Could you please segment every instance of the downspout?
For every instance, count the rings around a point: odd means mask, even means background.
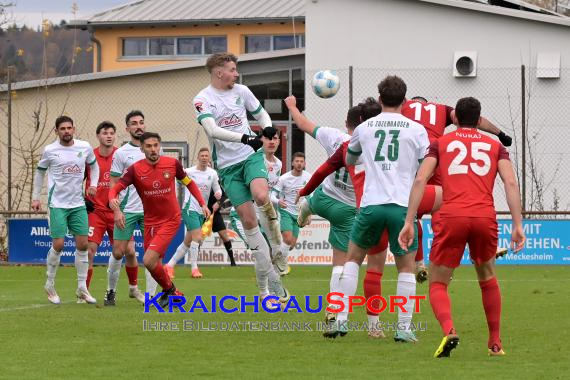
[[[99,40],[95,38],[94,33],[94,29],[92,26],[88,26],[87,28],[89,32],[90,37],[90,41],[92,41],[96,46],[96,55],[95,59],[96,65],[96,72],[100,72],[101,70],[101,44]]]

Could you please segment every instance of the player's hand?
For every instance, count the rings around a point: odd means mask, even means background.
[[[288,109],[296,108],[296,97],[292,95],[284,99],[284,101]]]
[[[212,207],[212,213],[216,213],[219,210],[220,206],[218,202],[215,202]]]
[[[208,209],[207,205],[205,205],[201,206],[201,207],[206,220],[209,219],[209,218],[211,214],[210,210]]]
[[[37,212],[41,210],[41,204],[39,200],[33,200],[31,206],[32,210]]]
[[[126,223],[126,219],[124,213],[118,209],[116,209],[114,213],[114,220],[115,224],[119,229],[123,230],[125,227]]]
[[[510,147],[512,144],[512,138],[504,133],[502,130],[498,135],[497,135],[501,143],[506,147]]]
[[[254,149],[254,151],[256,151],[260,149],[263,145],[263,144],[260,138],[256,136],[251,136],[247,134],[244,134],[241,139],[241,142],[246,145],[248,145]]]
[[[524,248],[526,238],[524,232],[522,225],[518,226],[513,226],[512,232],[511,235],[511,248],[514,253],[518,253],[522,248]]]
[[[287,207],[287,203],[284,201],[286,200],[280,199],[278,203],[279,207],[281,208],[285,208]]]
[[[87,189],[86,194],[91,197],[94,197],[96,195],[97,189],[96,187],[92,186]]]
[[[403,250],[408,251],[409,245],[410,247],[413,243],[415,233],[413,224],[406,221],[399,235],[398,240],[400,246]]]
[[[222,196],[222,192],[216,192],[214,193],[214,197],[216,200],[220,200]]]

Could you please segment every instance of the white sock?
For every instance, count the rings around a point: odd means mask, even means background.
[[[107,290],[116,290],[119,279],[122,262],[122,258],[118,260],[111,254],[108,264],[108,271],[107,269],[108,277],[108,285]]]
[[[269,241],[272,248],[273,249],[279,248],[282,241],[281,237],[280,224],[278,219],[277,214],[270,201],[268,203],[262,206],[256,206],[259,223],[261,227],[264,231]]]
[[[369,331],[373,330],[377,330],[379,319],[379,315],[367,315],[368,319],[368,327]]]
[[[175,252],[175,253],[171,258],[167,264],[168,265],[172,267],[173,267],[185,256],[188,251],[190,247],[186,246],[183,241],[178,247]]]
[[[54,286],[57,269],[60,263],[60,258],[61,252],[57,252],[52,246],[48,252],[46,260],[47,273],[47,278],[46,285]]]
[[[87,288],[86,282],[88,270],[89,269],[88,254],[87,250],[83,251],[75,250],[75,264],[77,275],[78,284],[78,288],[85,289]]]
[[[345,307],[344,307],[343,311],[338,314],[338,321],[344,321],[348,320],[348,297],[354,295],[357,289],[358,281],[359,270],[359,266],[357,263],[349,261],[350,262],[345,263],[342,274],[340,278],[338,287],[340,292],[344,294],[343,301]]]
[[[284,257],[288,257],[289,251],[290,253],[291,246],[288,245],[284,242],[282,242],[280,246],[280,252],[281,250],[282,254]]]
[[[333,266],[330,282],[330,292],[338,292],[339,290],[339,280],[344,268],[343,266]],[[334,298],[338,300],[338,297]]]
[[[268,292],[268,285],[274,287],[270,290],[275,291],[276,283],[269,284],[268,280],[270,275],[274,270],[272,266],[269,252],[269,248],[258,227],[257,226],[250,230],[245,230],[245,234],[247,239],[247,242],[252,252],[252,254],[255,260],[255,268],[257,283],[260,293]],[[281,296],[283,292],[280,283],[280,278],[279,280],[279,287],[280,287],[278,296]]]
[[[198,267],[197,263],[199,251],[200,244],[196,242],[192,241],[190,247],[190,261],[192,270],[197,269]]]
[[[398,277],[397,288],[397,295],[406,297],[407,301],[404,307],[406,310],[405,314],[398,307],[398,320],[399,326],[403,326],[403,330],[409,331],[413,313],[414,300],[409,298],[409,296],[415,296],[416,292],[416,282],[415,275],[411,273],[399,273]]]
[[[156,293],[156,291],[158,284],[154,278],[153,278],[151,273],[145,267],[146,287],[146,291],[150,296],[154,296]]]

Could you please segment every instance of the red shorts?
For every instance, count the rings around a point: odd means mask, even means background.
[[[455,268],[459,266],[465,249],[466,244],[469,244],[469,252],[472,260],[479,265],[490,260],[495,257],[498,241],[498,227],[496,219],[486,218],[458,217],[446,217],[440,221],[441,230],[435,234],[433,244],[430,255],[430,261],[437,265]]]
[[[107,212],[96,210],[88,214],[88,222],[89,226],[88,241],[96,243],[97,245],[101,244],[105,232],[107,232],[110,240],[111,244],[113,244],[114,216],[114,212]]]
[[[163,258],[173,238],[178,231],[181,223],[180,215],[175,216],[177,217],[157,225],[148,225],[145,221],[144,236],[144,250],[145,252],[150,249],[159,253],[161,258]]]
[[[380,238],[379,242],[374,246],[370,248],[368,255],[375,255],[382,252],[388,248],[388,242],[389,238],[388,231],[389,230],[385,229]]]
[[[434,206],[436,195],[435,186],[431,185],[427,185],[425,188],[424,193],[417,211],[417,216],[420,220],[422,216],[426,214],[430,214]]]

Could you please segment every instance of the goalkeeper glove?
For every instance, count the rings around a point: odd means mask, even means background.
[[[497,135],[501,143],[506,147],[508,147],[512,145],[512,138],[504,133],[502,130],[498,135]]]
[[[258,136],[252,136],[245,134],[241,137],[241,142],[246,145],[248,145],[254,149],[254,151],[256,151],[261,148],[263,144],[261,140]]]

